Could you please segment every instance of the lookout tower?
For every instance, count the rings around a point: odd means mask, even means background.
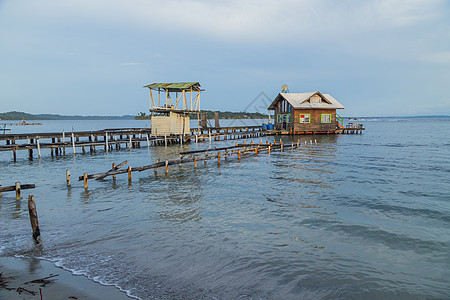
[[[155,135],[171,134],[184,135],[190,133],[190,119],[188,114],[195,113],[199,116],[200,110],[200,93],[205,90],[201,90],[199,82],[182,82],[178,83],[152,83],[143,87],[149,88],[150,96],[151,128]],[[154,97],[153,92],[157,92],[157,98]],[[161,100],[161,92],[163,95]]]

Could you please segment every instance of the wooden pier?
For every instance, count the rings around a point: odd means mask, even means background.
[[[180,144],[192,142],[199,142],[246,138],[259,137],[265,135],[260,126],[242,126],[240,127],[227,127],[215,128],[191,129],[189,134],[183,135],[170,135],[158,136],[156,132],[153,134],[150,128],[132,128],[106,129],[94,131],[89,131],[50,133],[34,133],[6,134],[0,135],[0,151],[12,151],[14,162],[17,158],[17,151],[22,150],[28,150],[28,156],[31,161],[33,158],[33,152],[37,151],[38,157],[41,157],[41,149],[50,149],[51,156],[61,155],[65,155],[67,151],[76,154],[77,148],[81,149],[82,153],[91,152],[95,152],[98,147],[103,148],[106,152],[114,149],[118,150],[124,148],[140,148],[142,143],[145,143],[148,147],[175,144]]]

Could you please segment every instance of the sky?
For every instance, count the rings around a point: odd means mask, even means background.
[[[446,0],[242,0],[219,1],[215,0],[160,1],[144,0],[0,0],[0,112],[17,110],[32,113],[51,113],[67,115],[135,115],[149,110],[149,91],[142,86],[156,82],[199,82],[205,90],[201,96],[201,109],[216,110],[263,112],[280,91],[283,84],[287,84],[290,92],[307,92],[318,91],[332,95],[347,108],[339,113],[344,116],[389,116],[450,115],[450,1]]]

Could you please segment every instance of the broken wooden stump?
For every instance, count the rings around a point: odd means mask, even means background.
[[[30,221],[33,233],[33,237],[36,242],[39,243],[38,237],[40,236],[40,232],[39,228],[38,217],[35,203],[33,194],[28,197],[28,205]]]

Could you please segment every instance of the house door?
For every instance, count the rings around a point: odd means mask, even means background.
[[[282,125],[285,130],[287,129],[287,115],[285,114],[283,114],[283,125]]]

